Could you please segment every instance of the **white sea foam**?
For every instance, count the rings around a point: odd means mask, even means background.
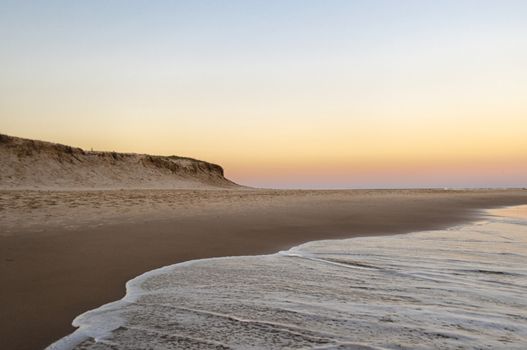
[[[310,242],[284,252],[263,256],[217,258],[193,261],[169,266],[146,273],[128,282],[126,298],[78,316],[74,321],[77,331],[49,347],[54,350],[75,349],[277,349],[289,348],[340,349],[421,349],[441,348],[524,349],[527,337],[527,219],[489,216],[485,221],[444,230],[421,232],[404,235]]]

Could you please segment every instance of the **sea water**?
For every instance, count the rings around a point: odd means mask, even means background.
[[[504,216],[498,211],[488,213],[481,221],[448,229],[399,235],[310,242],[273,255],[206,259],[177,264],[149,272],[128,282],[126,298],[78,316],[74,321],[77,331],[49,347],[51,349],[383,349],[527,349],[527,215]],[[514,213],[527,213],[527,205],[513,208]]]

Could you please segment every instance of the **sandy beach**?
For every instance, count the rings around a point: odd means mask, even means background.
[[[479,209],[527,203],[527,190],[477,190],[469,191],[413,190],[290,191],[241,189],[237,190],[135,190],[113,191],[0,191],[0,277],[2,281],[0,330],[3,346],[10,349],[38,349],[71,332],[73,318],[83,312],[122,297],[126,281],[146,271],[162,266],[188,260],[208,257],[272,253],[308,241],[320,239],[393,234],[446,227],[475,219]]]

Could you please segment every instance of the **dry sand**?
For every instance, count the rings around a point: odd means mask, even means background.
[[[398,191],[285,191],[263,190],[129,190],[123,191],[52,192],[20,191],[0,191],[0,276],[2,283],[0,298],[0,338],[4,349],[39,349],[72,331],[71,322],[76,315],[122,297],[126,281],[143,272],[165,265],[192,259],[220,256],[272,253],[309,240],[367,235],[392,234],[443,227],[475,219],[478,209],[527,203],[527,190],[462,191],[418,190]]]

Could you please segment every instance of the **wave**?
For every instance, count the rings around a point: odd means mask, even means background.
[[[340,349],[371,349],[494,348],[523,349],[527,341],[527,301],[524,296],[527,289],[527,219],[509,218],[491,213],[482,221],[449,229],[380,237],[365,237],[341,240],[328,240],[311,242],[271,255],[202,259],[168,266],[148,272],[129,281],[125,298],[80,315],[74,320],[75,332],[48,347],[54,350],[77,349],[232,349],[280,349],[287,348]]]

